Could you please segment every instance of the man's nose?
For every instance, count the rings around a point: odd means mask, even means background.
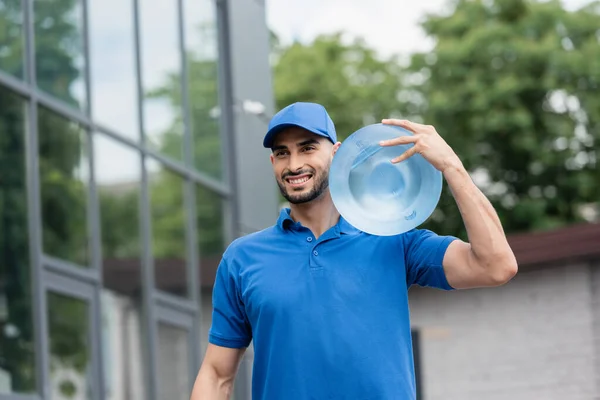
[[[301,169],[304,165],[304,163],[302,159],[297,155],[291,155],[289,159],[289,167],[292,172],[296,172]]]

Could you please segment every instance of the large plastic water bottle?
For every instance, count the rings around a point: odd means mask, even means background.
[[[430,217],[439,202],[442,188],[442,174],[420,155],[416,154],[397,164],[390,161],[411,148],[413,144],[384,147],[379,145],[380,141],[406,135],[412,135],[412,133],[400,127],[381,124],[373,124],[362,128],[355,132],[343,142],[333,159],[330,171],[329,183],[332,199],[339,212],[350,224],[367,233],[383,236],[394,235],[408,231],[420,225]]]

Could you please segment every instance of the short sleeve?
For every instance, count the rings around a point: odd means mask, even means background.
[[[447,280],[443,267],[443,259],[446,251],[450,243],[458,238],[451,236],[440,236],[429,230],[423,229],[413,229],[402,236],[408,287],[414,284],[425,287],[431,287],[446,290],[453,290]]]
[[[234,348],[241,348],[248,347],[251,341],[251,330],[239,292],[237,274],[234,273],[225,259],[222,259],[217,270],[215,282],[213,289],[213,302],[212,323],[209,332],[209,342],[218,346]]]

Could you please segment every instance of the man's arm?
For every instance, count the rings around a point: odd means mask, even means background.
[[[517,273],[517,262],[505,235],[500,221],[490,202],[472,181],[459,158],[433,127],[402,120],[385,119],[381,123],[399,126],[413,133],[413,135],[404,136],[381,142],[381,146],[414,145],[391,162],[396,163],[402,162],[418,152],[437,169],[442,172],[451,190],[459,209],[468,235],[469,243],[455,239],[448,247],[443,259],[443,268],[449,284],[455,289],[503,285]]]
[[[229,348],[218,346],[213,344],[209,344],[206,351],[205,357],[194,384],[190,400],[229,400],[233,392],[233,384],[242,358],[245,352],[245,348],[239,349]]]
[[[443,265],[449,285],[458,289],[478,287],[498,286],[507,283],[517,272],[518,268],[516,259],[510,247],[499,219],[495,210],[489,201],[473,182],[461,163],[447,167],[444,171],[444,176],[454,197],[462,217],[467,232],[469,244],[457,239],[449,245],[443,260]]]

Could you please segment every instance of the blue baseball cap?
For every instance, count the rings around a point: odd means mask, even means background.
[[[264,147],[268,148],[272,148],[275,135],[284,129],[293,126],[303,128],[318,135],[328,138],[333,143],[337,143],[337,137],[334,124],[326,110],[322,105],[314,103],[302,102],[296,102],[280,110],[271,120],[263,142]]]

